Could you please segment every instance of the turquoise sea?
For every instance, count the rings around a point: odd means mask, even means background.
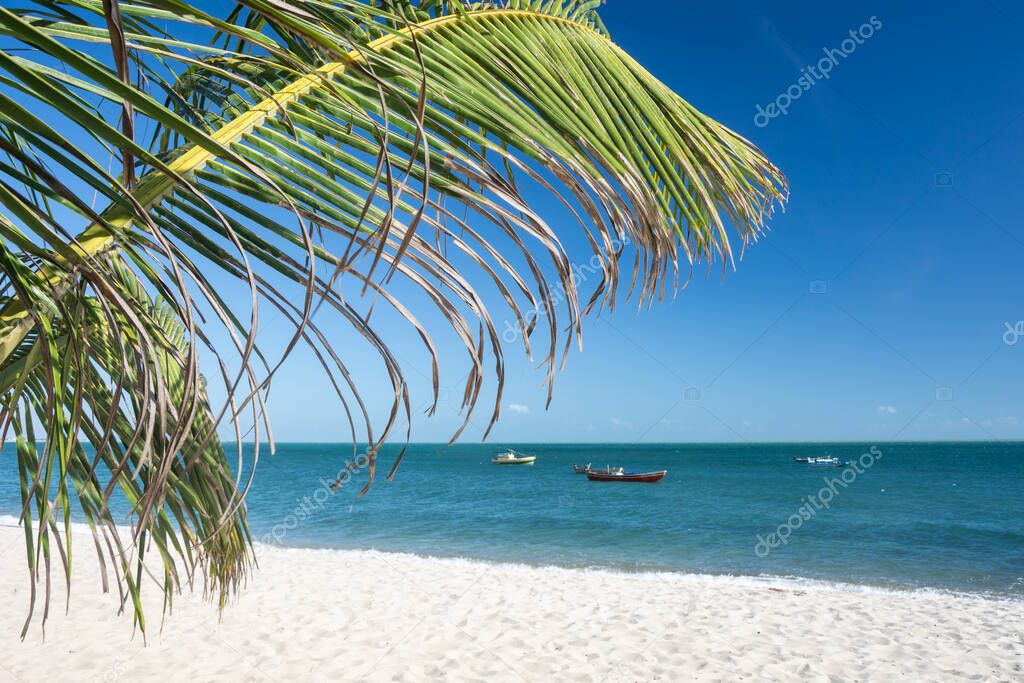
[[[383,450],[377,479],[367,496],[358,497],[367,475],[360,470],[335,494],[327,486],[354,456],[349,444],[279,444],[273,458],[263,449],[248,501],[250,524],[257,540],[290,546],[365,549],[534,564],[641,571],[662,570],[719,575],[796,577],[903,589],[934,588],[1024,598],[1024,443],[928,443],[874,444],[563,444],[411,445],[392,483],[383,479],[399,447]],[[666,478],[658,484],[596,483],[572,472],[573,463],[624,465],[628,470],[669,469]],[[2,453],[8,465],[0,470],[0,512],[10,523],[19,510],[15,465],[9,446]],[[489,462],[496,449],[507,445],[538,457],[531,466],[496,466]],[[792,462],[793,457],[826,453],[857,463],[858,468],[820,468]]]

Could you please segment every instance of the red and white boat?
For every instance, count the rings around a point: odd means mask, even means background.
[[[654,471],[650,472],[623,472],[619,467],[619,471],[605,472],[600,472],[591,470],[586,473],[589,480],[594,481],[638,482],[647,483],[652,483],[660,481],[667,473],[667,470]]]

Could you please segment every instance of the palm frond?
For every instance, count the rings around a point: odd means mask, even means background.
[[[433,407],[438,401],[440,354],[412,302],[423,299],[460,339],[471,366],[462,393],[466,429],[492,373],[496,380],[487,430],[500,416],[504,363],[497,311],[514,320],[529,355],[539,332],[550,401],[556,371],[582,333],[582,316],[597,307],[614,306],[622,281],[642,306],[679,287],[698,262],[730,264],[735,240],[744,245],[758,237],[773,206],[786,198],[785,178],[751,143],[691,107],[611,42],[591,0],[510,0],[506,2],[246,0],[224,21],[179,0],[40,2],[25,10],[0,9],[0,33],[30,50],[0,53],[0,122],[0,273],[6,301],[0,313],[0,366],[5,420],[15,427],[29,522],[33,503],[41,528],[54,528],[46,505],[51,485],[59,486],[55,506],[69,522],[67,481],[80,481],[84,438],[110,470],[109,486],[82,489],[103,525],[113,524],[105,507],[115,484],[132,500],[136,535],[154,537],[166,570],[165,591],[176,585],[175,555],[228,591],[246,567],[245,524],[214,428],[251,413],[257,443],[266,424],[262,396],[283,358],[265,359],[255,341],[262,303],[295,326],[284,355],[302,343],[320,360],[352,425],[352,439],[369,443],[371,482],[377,449],[409,415],[410,395],[399,362],[362,304],[378,301],[406,320],[432,360]],[[339,322],[356,331],[381,357],[395,397],[382,427],[373,426],[341,352],[329,341]],[[580,297],[567,244],[576,233],[590,246],[602,275],[591,293]],[[218,360],[229,401],[211,411],[197,366],[200,346]],[[245,282],[252,300],[246,316],[219,293],[212,271]],[[561,205],[577,227],[557,226],[526,197],[539,188]],[[30,446],[34,419],[48,439],[39,455]],[[222,355],[234,349],[241,368],[229,373]],[[149,145],[135,138],[145,123],[153,127]],[[76,135],[94,141],[90,149],[67,142]],[[68,232],[69,215],[79,218],[85,230]],[[102,198],[107,208],[95,210],[86,193]],[[179,35],[206,35],[208,43],[180,40]],[[212,344],[216,328],[232,348]],[[497,308],[484,293],[493,289],[501,298]]]

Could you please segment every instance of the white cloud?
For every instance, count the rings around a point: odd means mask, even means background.
[[[889,405],[881,405],[877,407],[877,413],[881,415],[894,415],[898,413],[898,411],[896,407]]]
[[[632,422],[618,418],[619,417],[615,417],[611,419],[611,424],[616,427],[620,427],[626,429],[632,429],[633,427]]]
[[[509,411],[514,414],[520,414],[525,415],[530,413],[530,409],[527,405],[515,403],[510,403],[508,407]]]

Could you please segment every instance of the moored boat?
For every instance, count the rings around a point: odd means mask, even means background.
[[[793,460],[799,463],[803,463],[816,466],[824,466],[841,467],[845,465],[845,463],[837,457],[821,456],[816,457],[794,457]]]
[[[626,472],[621,468],[608,468],[615,471],[599,471],[591,470],[587,472],[587,476],[590,481],[604,481],[633,482],[652,483],[660,481],[667,473],[667,470],[654,471],[648,472]]]
[[[499,453],[490,461],[494,464],[532,464],[536,461],[536,456],[530,456],[510,449]]]

